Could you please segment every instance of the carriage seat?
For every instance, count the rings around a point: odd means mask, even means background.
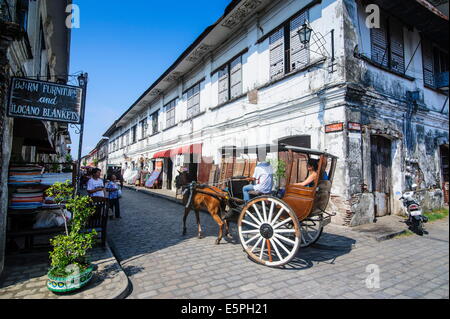
[[[257,191],[253,190],[248,192],[251,198],[265,195],[269,195],[273,194],[271,192],[269,193],[264,193]]]

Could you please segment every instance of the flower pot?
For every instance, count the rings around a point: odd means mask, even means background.
[[[50,291],[58,293],[66,293],[74,291],[83,287],[92,279],[93,273],[93,269],[94,269],[93,265],[89,265],[89,267],[83,271],[77,274],[73,274],[65,277],[60,277],[51,275],[51,269],[48,273],[47,287]]]

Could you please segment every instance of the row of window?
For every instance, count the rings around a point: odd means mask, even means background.
[[[380,28],[371,28],[371,58],[375,63],[402,75],[406,73],[404,48],[403,25],[399,21],[392,17],[383,16],[380,20]],[[438,87],[437,79],[441,73],[449,71],[448,54],[441,50],[427,39],[421,38],[423,66],[423,80],[425,85],[434,88]]]
[[[275,80],[287,74],[305,67],[310,63],[310,51],[309,44],[301,44],[298,32],[302,25],[309,20],[309,10],[304,10],[286,21],[268,35],[270,54],[270,79]],[[371,28],[371,60],[377,64],[394,72],[402,74],[406,73],[404,48],[403,25],[395,19],[391,17],[382,16],[380,23],[380,28]],[[214,73],[218,72],[218,101],[220,105],[243,94],[243,71],[243,52],[217,69]],[[427,86],[436,87],[436,76],[443,72],[448,72],[448,54],[442,51],[423,38],[422,42],[424,82]],[[192,118],[200,113],[200,99],[201,83],[199,82],[184,92],[187,99],[187,118]],[[163,109],[166,114],[165,127],[169,128],[176,125],[176,108],[178,97],[164,105]],[[129,144],[128,138],[129,130],[113,141],[113,152]],[[150,116],[152,125],[151,130],[152,135],[158,132],[158,124],[159,112],[157,111]],[[147,137],[147,119],[140,121],[141,129],[141,139]],[[136,143],[136,125],[131,130],[131,143]]]
[[[134,125],[131,129],[126,131],[121,135],[115,139],[110,142],[110,152],[113,152],[132,144],[136,143],[138,140],[138,125],[140,128],[140,132],[139,139],[145,139],[148,135],[148,122],[147,117],[139,122],[139,124]],[[157,111],[150,116],[152,125],[151,129],[152,135],[158,133],[158,121],[159,111]]]

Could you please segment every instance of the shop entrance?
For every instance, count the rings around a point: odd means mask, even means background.
[[[170,190],[172,189],[172,185],[173,169],[173,162],[171,158],[169,158],[171,157],[167,158],[167,189]]]
[[[383,136],[373,135],[371,138],[371,161],[372,183],[372,191],[374,195],[375,203],[375,216],[379,217],[391,214],[391,207],[390,203],[392,186],[391,177],[392,158],[391,155],[391,141]]]

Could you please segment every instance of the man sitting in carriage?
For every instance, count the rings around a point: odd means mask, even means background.
[[[261,194],[267,194],[271,193],[273,185],[273,169],[270,163],[266,161],[266,154],[258,152],[258,162],[255,168],[254,172],[253,177],[248,179],[250,181],[255,181],[255,184],[250,184],[243,187],[243,198],[246,203],[250,200],[250,192],[252,191]]]

